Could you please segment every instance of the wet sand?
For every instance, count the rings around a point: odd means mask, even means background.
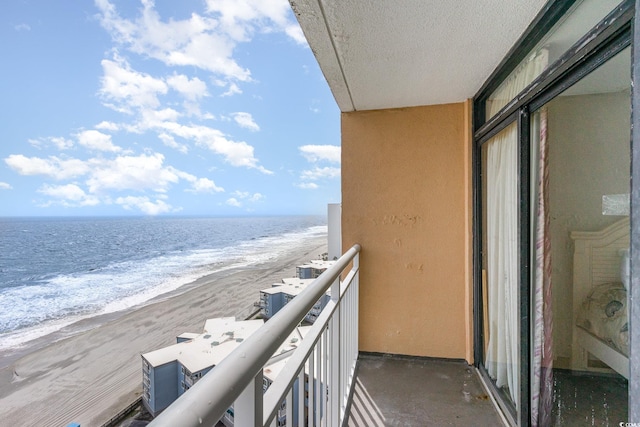
[[[175,343],[176,336],[184,332],[201,332],[206,318],[229,316],[243,319],[255,310],[253,303],[259,300],[258,291],[295,274],[295,267],[326,252],[326,237],[307,240],[304,245],[290,247],[283,256],[260,265],[234,269],[212,274],[182,288],[172,295],[160,297],[155,302],[125,313],[87,320],[55,335],[42,339],[29,354],[23,355],[0,369],[0,425],[65,426],[71,422],[78,422],[84,427],[101,425],[141,395],[141,365],[140,354]],[[75,335],[52,342],[62,335],[70,333]]]

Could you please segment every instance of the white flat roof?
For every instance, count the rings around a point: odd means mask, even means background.
[[[237,321],[232,317],[227,318],[209,319],[205,322],[205,332],[198,335],[190,341],[176,344],[141,355],[154,367],[177,361],[190,371],[194,373],[215,365],[221,361],[243,341],[262,326],[264,322],[260,320]]]
[[[295,277],[291,277],[293,278],[282,278],[282,283],[278,286],[282,286],[282,284],[289,285],[304,285],[304,286],[308,285],[314,281],[316,279],[303,279]]]
[[[298,347],[303,339],[311,328],[311,326],[299,326],[292,332],[274,354],[263,370],[263,375],[270,380],[274,381],[286,364],[294,350]]]
[[[243,341],[263,325],[263,320],[235,321],[235,318],[207,319],[207,325],[218,325],[220,329],[199,335],[191,341],[172,345],[167,347],[143,354],[142,356],[154,367],[177,361],[192,373],[196,373],[219,363],[239,345],[238,338]],[[265,367],[264,375],[273,381],[285,365],[287,360],[311,328],[311,326],[299,326],[293,331],[276,351]],[[215,341],[219,344],[212,346]]]

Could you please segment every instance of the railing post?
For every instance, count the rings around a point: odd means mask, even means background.
[[[234,426],[241,427],[263,426],[263,372],[261,369],[259,374],[252,380],[239,396],[234,403]]]
[[[340,386],[341,381],[340,364],[341,355],[340,342],[340,316],[341,308],[339,304],[340,294],[340,279],[338,276],[332,285],[331,290],[331,299],[338,305],[330,322],[331,333],[330,335],[331,343],[330,347],[331,351],[330,357],[331,373],[329,385],[330,389],[329,397],[331,410],[328,425],[334,427],[340,426],[340,397],[341,393]]]

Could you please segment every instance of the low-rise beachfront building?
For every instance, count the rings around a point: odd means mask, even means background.
[[[264,289],[260,291],[260,302],[261,316],[266,320],[268,320],[284,306],[284,296],[281,288],[282,286],[273,287]]]
[[[305,264],[296,267],[296,277],[303,279],[314,279],[318,277],[328,268],[335,263],[334,261],[320,260],[312,260]]]
[[[252,320],[238,321],[233,317],[206,319],[203,334],[183,333],[177,337],[178,343],[142,355],[143,375],[143,403],[148,412],[155,417],[165,409],[181,395],[187,391],[209,371],[218,364],[242,342],[263,325],[263,320]],[[267,390],[285,365],[287,360],[298,346],[311,326],[300,326],[294,330],[272,356],[264,371],[263,391]],[[234,412],[232,406],[221,420],[227,427],[234,427]],[[284,425],[286,407],[283,402],[279,417],[279,425]],[[297,398],[294,402],[294,413],[297,413]]]
[[[142,354],[143,378],[143,404],[149,412],[154,417],[167,407],[201,378],[206,373],[221,361],[245,339],[262,326],[263,320],[236,321],[235,317],[226,317],[206,320],[203,333],[199,334],[185,333],[177,337],[177,344],[150,352]]]
[[[299,326],[293,331],[276,351],[264,368],[263,373],[263,394],[268,389],[282,371],[293,352],[299,345],[311,327],[309,326]],[[298,427],[298,387],[299,387],[297,379],[293,385],[294,392],[292,402],[293,421],[290,425]],[[286,420],[286,401],[283,401],[278,412],[276,424],[278,427],[287,425]],[[234,427],[234,419],[235,413],[233,407],[228,410],[220,421],[227,427]],[[305,395],[308,393],[309,379],[308,375],[305,375]],[[307,403],[305,400],[305,415],[307,410]],[[323,384],[318,384],[320,389]]]
[[[279,285],[275,283],[273,287],[264,289],[260,291],[260,304],[262,317],[266,320],[271,318],[309,285],[315,279],[305,279],[294,278],[282,280],[288,284]],[[326,305],[330,299],[330,291],[322,296],[310,310],[305,318],[307,322],[312,323],[316,320],[319,314]]]

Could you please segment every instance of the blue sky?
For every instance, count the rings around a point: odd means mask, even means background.
[[[0,2],[0,43],[3,64],[0,68],[0,216],[115,215],[254,215],[326,213],[326,203],[340,202],[340,113],[286,0],[157,0],[103,0],[76,2],[41,0],[17,0]]]

